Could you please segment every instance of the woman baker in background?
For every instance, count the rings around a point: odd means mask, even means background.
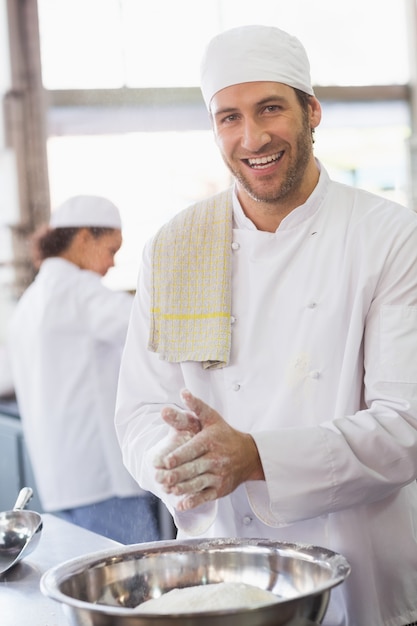
[[[85,528],[126,544],[159,539],[158,516],[158,500],[151,494],[140,489],[123,465],[114,429],[114,410],[118,373],[133,297],[125,292],[117,292],[104,286],[101,279],[114,264],[114,258],[122,243],[121,221],[117,207],[105,198],[93,196],[76,196],[68,200],[52,213],[50,224],[35,235],[35,260],[40,272],[18,303],[11,327],[9,346],[14,384],[26,442],[43,508]]]

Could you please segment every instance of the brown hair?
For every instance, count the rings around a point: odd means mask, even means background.
[[[294,88],[298,101],[302,109],[303,113],[303,114],[307,116],[308,108],[312,96],[296,88]],[[314,136],[315,129],[311,127],[311,133],[312,143],[314,144],[315,139]]]
[[[38,268],[43,260],[47,258],[59,256],[67,250],[75,236],[82,227],[69,227],[52,229],[47,225],[39,228],[32,236],[32,254],[34,265]],[[93,237],[98,238],[115,230],[107,227],[83,227],[89,230]]]

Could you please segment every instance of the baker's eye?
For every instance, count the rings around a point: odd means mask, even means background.
[[[223,123],[229,123],[235,121],[237,119],[237,115],[235,114],[231,114],[222,119]]]

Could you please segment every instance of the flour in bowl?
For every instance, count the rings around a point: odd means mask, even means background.
[[[278,602],[278,597],[271,592],[245,583],[231,583],[217,583],[174,589],[157,598],[153,598],[142,603],[135,608],[135,612],[158,614],[171,614],[218,611],[236,609],[247,609],[254,608]]]

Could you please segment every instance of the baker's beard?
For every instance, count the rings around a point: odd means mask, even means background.
[[[267,183],[273,179],[273,175],[265,177],[265,186],[259,183],[253,184],[240,169],[236,169],[230,161],[224,160],[227,166],[236,180],[251,198],[258,202],[271,203],[288,200],[292,194],[296,195],[298,190],[301,186],[311,156],[312,148],[312,143],[311,130],[307,120],[303,118],[303,126],[296,139],[296,155],[294,160],[290,161],[289,166],[284,179],[271,187]]]

